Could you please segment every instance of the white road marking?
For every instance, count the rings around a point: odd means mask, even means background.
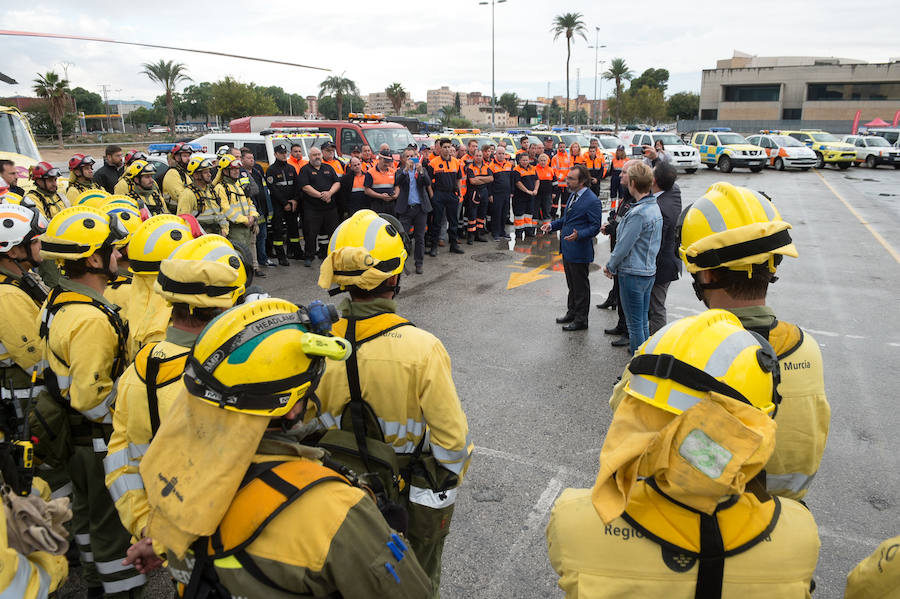
[[[842,335],[836,332],[816,330],[808,327],[802,327],[807,331],[816,335],[830,337],[839,337]]]
[[[859,536],[848,533],[844,531],[839,531],[819,525],[818,530],[820,537],[827,537],[837,539],[841,541],[849,540],[860,545],[871,547],[873,550],[886,539]]]

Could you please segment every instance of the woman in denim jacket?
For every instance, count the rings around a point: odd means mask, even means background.
[[[648,315],[650,296],[656,273],[656,258],[660,247],[662,231],[662,217],[655,196],[650,193],[652,174],[650,167],[640,162],[628,166],[628,189],[633,197],[639,198],[618,224],[616,246],[603,270],[607,277],[619,276],[620,296],[629,334],[630,348],[632,355],[649,336],[649,324]]]

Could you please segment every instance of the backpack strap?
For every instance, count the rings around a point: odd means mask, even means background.
[[[135,357],[135,369],[138,376],[145,385],[146,389],[150,424],[152,437],[156,434],[160,425],[158,398],[158,389],[181,380],[190,350],[171,356],[163,358],[154,356],[153,352],[159,343],[152,343],[143,347]]]

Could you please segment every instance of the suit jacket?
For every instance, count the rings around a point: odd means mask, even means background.
[[[563,216],[551,222],[551,230],[561,230],[561,239],[560,243],[563,259],[568,262],[579,263],[589,263],[593,261],[594,257],[593,239],[599,232],[602,224],[603,212],[602,203],[590,189],[585,189],[579,198],[573,202],[570,195],[569,203]],[[578,239],[574,241],[567,241],[563,238],[567,236],[574,230],[578,230]]]
[[[678,238],[677,223],[682,210],[681,193],[680,189],[676,183],[671,190],[663,192],[656,198],[663,220],[662,235],[660,248],[657,258],[657,270],[655,284],[671,282],[679,278],[681,273],[682,261],[678,253]]]
[[[407,172],[398,170],[395,177],[395,184],[399,189],[399,193],[394,212],[398,215],[405,213],[408,208],[408,204],[410,184],[410,178]],[[428,192],[428,188],[432,185],[430,179],[427,175],[423,176],[421,175],[415,178],[423,211],[426,213],[432,212],[432,207]]]

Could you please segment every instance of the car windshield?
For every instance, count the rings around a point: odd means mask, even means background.
[[[491,138],[479,136],[461,136],[460,141],[463,146],[468,146],[469,141],[474,140],[478,143],[478,149],[485,145],[496,145],[496,141]]]
[[[572,143],[578,143],[580,147],[584,149],[589,147],[589,138],[581,134],[568,133],[560,134],[560,140],[566,143],[567,146],[571,146]]]
[[[40,160],[40,155],[34,142],[25,125],[19,116],[13,113],[0,113],[0,151],[20,154],[36,160]]]
[[[815,140],[819,142],[836,142],[840,140],[833,135],[829,133],[818,133],[811,135]]]
[[[887,140],[881,137],[866,137],[867,145],[871,147],[891,147]]]
[[[747,144],[748,143],[744,137],[738,134],[732,133],[719,133],[718,135],[721,145]]]
[[[805,145],[799,141],[792,137],[788,136],[772,136],[771,139],[777,143],[779,147],[804,147]]]
[[[599,142],[602,148],[607,149],[616,149],[619,145],[623,145],[621,141],[615,138],[611,137],[600,137]]]
[[[683,143],[679,137],[673,134],[654,134],[653,136],[654,142],[658,141],[662,141],[665,146],[676,145],[683,145]]]
[[[379,146],[384,143],[388,145],[393,153],[399,153],[405,149],[410,144],[416,144],[415,140],[409,130],[403,127],[397,128],[367,128],[363,130],[364,135],[371,148],[376,152]]]

